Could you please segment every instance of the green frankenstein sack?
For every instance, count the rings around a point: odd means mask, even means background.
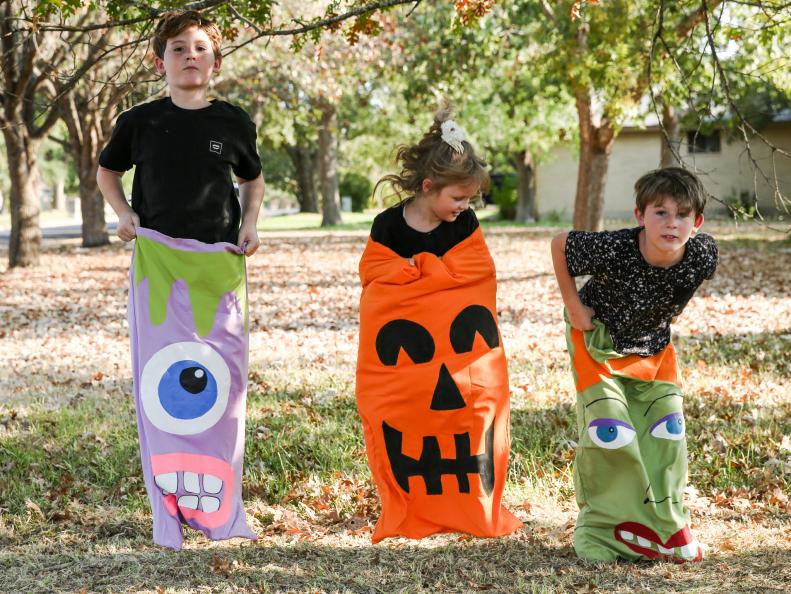
[[[589,560],[642,559],[666,559],[680,562],[701,560],[703,552],[689,529],[689,514],[682,500],[687,478],[687,454],[681,392],[673,343],[651,357],[623,356],[614,350],[612,339],[604,325],[594,319],[595,329],[587,333],[573,328],[567,323],[566,335],[577,392],[576,404],[578,441],[574,470],[576,498],[580,510],[574,534],[574,546],[578,557]]]

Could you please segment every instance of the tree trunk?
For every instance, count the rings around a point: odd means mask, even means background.
[[[42,176],[41,171],[38,166],[30,168],[30,184],[40,212],[42,209],[47,210],[46,203],[42,204],[42,190],[45,186]],[[36,142],[36,147],[40,146],[40,142]],[[36,164],[39,158],[35,157]]]
[[[321,226],[325,227],[342,223],[340,208],[339,183],[337,169],[337,141],[335,134],[337,127],[337,111],[334,105],[323,103],[320,108],[322,113],[319,131],[319,174],[322,199],[322,219]]]
[[[539,213],[538,204],[536,198],[536,187],[537,183],[535,166],[532,153],[527,149],[515,155],[513,161],[518,175],[517,196],[516,215],[515,220],[522,223],[533,222],[539,220]]]
[[[576,100],[580,132],[580,154],[573,220],[574,229],[597,231],[603,229],[604,193],[610,156],[615,135],[611,122],[606,116],[601,117],[598,122],[594,122],[590,97],[585,89],[577,89]]]
[[[82,223],[82,247],[95,247],[109,244],[109,236],[107,232],[103,198],[96,182],[96,176],[98,161],[98,156],[93,162],[80,168],[79,183]]]
[[[612,141],[603,146],[597,143],[593,147],[593,152],[591,162],[591,172],[589,178],[590,182],[588,194],[589,198],[589,207],[587,229],[593,231],[599,231],[603,229],[604,214],[604,195],[608,170],[609,160],[611,152]],[[609,132],[598,127],[597,135],[603,132],[605,135]]]
[[[56,182],[53,187],[52,208],[60,212],[65,211],[65,198],[66,200],[64,185],[65,187],[65,182],[63,178],[59,178]]]
[[[663,102],[662,124],[663,132],[661,142],[661,148],[660,167],[666,167],[679,166],[680,162],[678,158],[681,144],[681,140],[680,123],[678,115],[673,106]]]
[[[77,80],[82,78],[103,81],[113,79],[117,71],[105,76],[94,72],[92,77],[87,76],[89,70],[106,57],[105,51],[112,29],[108,28],[96,37],[85,38],[86,34],[79,26],[74,34],[63,33],[53,37],[39,28],[12,17],[27,12],[28,3],[0,2],[0,45],[3,55],[0,65],[3,82],[0,86],[0,103],[3,109],[0,115],[0,123],[6,143],[11,191],[12,226],[9,247],[9,267],[33,265],[37,262],[41,244],[41,233],[39,226],[40,199],[33,186],[38,178],[35,166],[38,146],[62,115],[61,110],[65,98],[70,96]],[[82,24],[89,22],[92,13],[81,11],[77,20]],[[115,96],[126,91],[125,85],[111,87]],[[103,88],[111,89],[109,85],[102,82]],[[43,109],[39,103],[47,103]],[[84,118],[84,112],[77,116]]]
[[[40,197],[36,194],[33,181],[38,177],[36,173],[36,162],[37,152],[40,141],[31,139],[25,126],[7,126],[3,129],[11,188],[10,194],[11,228],[9,244],[9,267],[24,266],[31,266],[38,263],[41,244],[41,231],[39,225]]]
[[[109,244],[109,236],[107,232],[103,198],[98,188],[96,177],[100,153],[112,131],[112,112],[125,93],[122,87],[114,87],[112,95],[108,96],[106,87],[96,91],[90,88],[81,87],[64,100],[60,107],[61,116],[69,132],[69,140],[68,149],[78,171],[81,216],[82,220],[82,247],[95,247]],[[87,100],[86,95],[93,99]]]
[[[316,177],[315,173],[316,157],[315,151],[308,146],[297,144],[298,145],[288,147],[288,153],[291,159],[295,169],[297,185],[297,198],[301,212],[318,213],[318,198],[316,186]]]

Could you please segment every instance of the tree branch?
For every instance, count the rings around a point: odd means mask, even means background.
[[[54,23],[49,23],[35,22],[30,18],[17,17],[17,20],[28,22],[40,31],[79,32],[85,32],[97,30],[124,27],[156,19],[159,15],[173,9],[169,8],[156,9],[134,2],[134,5],[147,12],[145,16],[138,17],[116,21],[108,21],[101,23],[90,25],[81,26],[73,25],[62,25]],[[205,1],[196,2],[179,7],[182,10],[209,10],[226,4],[231,0],[203,0]]]
[[[406,18],[409,18],[412,14],[418,7],[421,4],[422,0],[414,0],[414,4],[406,14]]]
[[[362,5],[343,13],[315,21],[293,28],[264,30],[240,14],[235,8],[230,0],[206,0],[201,2],[196,2],[180,7],[185,10],[209,10],[228,5],[232,13],[243,22],[256,30],[256,35],[253,39],[264,37],[285,36],[291,36],[298,35],[339,23],[357,16],[406,4],[420,4],[421,0],[381,0]],[[83,26],[35,22],[30,17],[17,17],[17,20],[28,22],[39,31],[83,32],[102,29],[107,29],[127,26],[153,20],[168,9],[149,9],[147,15],[119,21],[107,21],[103,23]]]
[[[260,35],[265,32],[256,24],[240,14],[234,6],[231,3],[228,8],[233,15],[238,19],[256,31],[256,33]]]
[[[552,7],[547,0],[540,0],[540,5],[542,10],[547,17],[553,22],[557,23],[557,19],[554,11]]]
[[[354,17],[380,10],[388,9],[396,6],[413,3],[417,4],[421,0],[382,0],[377,2],[373,2],[348,11],[339,15],[329,17],[290,29],[275,29],[262,32],[231,48],[223,55],[226,56],[251,43],[263,37],[296,36],[318,29],[327,27],[347,20]]]
[[[23,43],[23,48],[19,60],[20,67],[16,79],[8,88],[15,96],[23,96],[24,93],[33,75],[35,68],[35,60],[38,44],[36,33],[27,38]],[[13,55],[8,60],[13,62]]]
[[[708,52],[713,70],[711,87],[708,91],[708,96],[713,97],[718,78],[727,105],[738,125],[744,144],[744,151],[753,170],[754,213],[748,212],[740,205],[713,195],[708,197],[724,206],[734,218],[739,217],[751,219],[770,229],[788,233],[791,229],[779,229],[764,219],[759,207],[759,178],[771,189],[776,206],[788,213],[789,201],[780,188],[776,165],[777,154],[791,158],[789,153],[773,144],[747,121],[733,97],[727,70],[722,64],[716,47],[715,32],[722,16],[722,10],[712,25],[712,6],[719,6],[722,2],[709,2],[701,0],[700,9],[694,13],[698,23],[705,22],[705,47],[699,50],[700,56],[693,70],[696,70]],[[649,65],[649,80],[650,100],[665,142],[678,162],[684,165],[684,161],[678,149],[670,143],[669,135],[659,114],[657,97],[652,86],[653,73],[651,67],[660,42],[668,55],[674,58],[673,62],[681,77],[683,86],[689,87],[688,81],[692,75],[684,72],[664,38],[664,18],[665,0],[661,1],[655,17],[650,52],[652,59]],[[759,138],[771,151],[773,178],[765,173],[753,152],[751,139]],[[750,3],[754,6],[759,3]]]
[[[685,39],[692,29],[700,23],[708,18],[709,11],[720,5],[724,0],[712,0],[711,4],[711,9],[707,9],[705,2],[701,3],[700,7],[688,15],[676,28],[676,35],[678,39]]]

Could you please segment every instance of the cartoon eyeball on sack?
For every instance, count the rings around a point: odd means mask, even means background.
[[[607,449],[619,449],[631,443],[636,435],[636,431],[632,426],[625,422],[617,419],[605,418],[592,420],[588,427],[588,433],[593,443],[599,447]]]
[[[607,449],[618,449],[630,444],[636,436],[636,430],[629,424],[618,419],[606,418],[599,418],[590,422],[588,428],[588,434],[596,446]],[[679,412],[673,412],[656,421],[649,429],[649,434],[653,437],[666,440],[678,441],[684,439],[685,433],[683,415]]]
[[[674,412],[663,417],[654,423],[650,429],[650,435],[657,438],[677,441],[683,439],[685,435],[685,429],[683,415],[679,412]]]
[[[231,375],[227,365],[220,354],[205,344],[194,342],[180,342],[166,346],[153,355],[146,364],[140,378],[140,388],[141,402],[146,415],[153,425],[163,431],[177,435],[192,435],[209,429],[220,420],[227,407],[231,382]]]

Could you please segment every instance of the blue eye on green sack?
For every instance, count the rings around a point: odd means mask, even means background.
[[[653,424],[650,429],[650,435],[661,439],[676,440],[680,440],[684,438],[685,434],[683,415],[678,412],[674,412],[663,417]]]
[[[588,434],[595,445],[607,449],[617,449],[625,446],[632,442],[636,434],[636,432],[632,426],[627,423],[617,419],[607,418],[600,418],[590,422],[588,428]]]

